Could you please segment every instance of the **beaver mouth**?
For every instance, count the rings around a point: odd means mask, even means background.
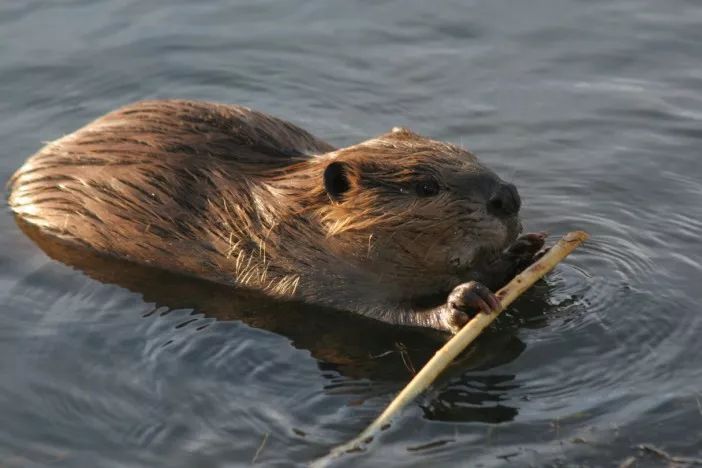
[[[515,217],[514,220],[506,222],[505,224],[507,228],[508,232],[505,248],[506,248],[514,242],[523,231],[523,225],[519,217]]]
[[[451,258],[449,262],[454,273],[461,275],[476,269],[483,265],[489,264],[499,259],[503,252],[511,246],[522,232],[523,228],[521,221],[517,216],[512,218],[503,220],[506,230],[504,238],[499,242],[487,242],[479,245],[472,251],[472,255],[468,255],[464,256],[459,254],[455,257]]]
[[[500,255],[514,243],[523,231],[523,225],[519,217],[514,217],[503,221],[507,231],[504,241],[501,245],[498,246],[494,252],[489,252],[493,255],[488,255],[488,261],[496,260]]]

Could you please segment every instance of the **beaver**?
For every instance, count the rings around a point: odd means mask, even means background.
[[[110,256],[224,284],[257,290],[273,297],[328,306],[399,325],[428,327],[455,333],[478,311],[494,311],[500,305],[492,292],[533,261],[544,242],[544,233],[521,235],[520,198],[515,186],[502,180],[471,153],[456,145],[428,139],[402,127],[347,148],[336,148],[291,123],[246,107],[185,100],[150,100],[124,106],[43,147],[16,172],[9,182],[9,205],[17,217],[51,237]]]

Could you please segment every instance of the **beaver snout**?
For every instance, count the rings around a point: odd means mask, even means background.
[[[517,190],[513,184],[505,183],[500,183],[495,192],[489,200],[487,206],[489,213],[499,217],[506,217],[514,215],[519,211],[521,204],[521,200]]]

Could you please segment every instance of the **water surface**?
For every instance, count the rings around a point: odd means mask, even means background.
[[[635,447],[651,443],[675,456],[702,457],[702,319],[700,307],[702,276],[702,5],[692,0],[402,2],[341,1],[161,2],[75,0],[4,2],[0,6],[0,180],[6,180],[42,142],[58,138],[119,105],[143,98],[194,98],[246,105],[288,119],[338,146],[352,144],[401,124],[429,136],[464,145],[521,189],[527,228],[559,234],[575,228],[589,230],[593,239],[515,305],[485,337],[363,453],[346,458],[340,465],[427,466],[615,465],[635,456],[640,466],[659,466],[664,461]],[[364,429],[441,343],[440,337],[305,307],[272,303],[256,296],[235,295],[228,289],[43,246],[49,254],[72,262],[55,261],[22,233],[5,205],[0,215],[0,458],[5,466],[229,466],[254,462],[267,466],[305,464]]]

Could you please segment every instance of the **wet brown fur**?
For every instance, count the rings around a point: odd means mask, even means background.
[[[123,107],[46,146],[28,160],[10,181],[10,207],[19,217],[49,234],[105,254],[222,283],[257,289],[273,296],[302,300],[354,311],[389,322],[412,324],[412,319],[399,319],[397,314],[412,314],[410,303],[418,297],[446,292],[471,276],[471,272],[514,240],[520,228],[518,219],[500,220],[486,213],[485,202],[498,178],[468,152],[456,146],[432,140],[401,129],[347,148],[337,149],[289,123],[243,107],[190,101],[144,101]],[[324,170],[331,161],[343,161],[350,188],[337,200],[324,190]],[[442,191],[434,197],[418,197],[415,192],[416,182],[430,179],[438,181]]]

